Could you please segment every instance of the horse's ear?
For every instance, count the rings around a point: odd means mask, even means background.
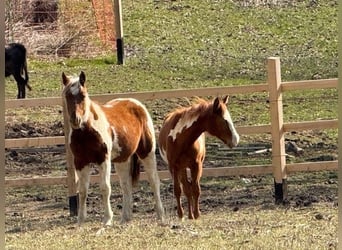
[[[62,82],[65,87],[69,82],[69,78],[64,74],[66,73],[62,72]]]
[[[217,96],[214,100],[213,105],[213,112],[217,114],[220,114],[221,112],[221,110],[220,101],[218,97]]]
[[[85,74],[82,70],[79,76],[79,81],[82,86],[84,86],[86,79]]]
[[[222,98],[223,103],[227,104],[229,100],[229,96],[227,95]]]

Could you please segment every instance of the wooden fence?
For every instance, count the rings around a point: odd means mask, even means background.
[[[268,72],[267,83],[241,86],[203,88],[195,89],[173,90],[153,92],[142,92],[110,94],[92,96],[91,98],[102,103],[114,98],[123,97],[130,97],[142,100],[164,99],[171,98],[201,96],[216,96],[226,94],[243,94],[261,92],[269,92],[271,124],[260,125],[256,126],[241,126],[236,128],[239,134],[260,134],[269,133],[272,137],[272,164],[266,165],[239,166],[235,167],[218,166],[214,168],[205,168],[203,172],[203,176],[227,176],[250,175],[261,175],[273,173],[275,186],[275,196],[276,202],[280,202],[287,198],[287,174],[302,171],[336,170],[338,165],[336,161],[310,162],[287,164],[286,162],[284,137],[286,132],[307,130],[314,129],[336,129],[338,126],[338,119],[330,120],[308,121],[289,123],[283,123],[283,114],[282,93],[287,91],[311,89],[318,89],[337,88],[338,80],[334,79],[282,82],[281,79],[280,58],[276,57],[268,58],[267,68]],[[63,184],[68,185],[69,197],[75,197],[76,193],[76,178],[68,148],[67,146],[67,163],[68,167],[67,176],[55,177],[11,179],[5,178],[5,187],[13,187],[33,185],[52,185]],[[48,146],[60,144],[64,144],[67,138],[64,136],[57,136],[53,137],[26,138],[16,139],[5,139],[5,148],[14,148]],[[27,99],[15,100],[8,100],[4,103],[6,109],[22,107],[29,107],[62,105],[62,101],[60,97],[52,98]],[[169,171],[158,171],[159,175],[161,179],[170,178]],[[99,181],[99,176],[91,176],[92,183]],[[112,174],[111,181],[118,181],[118,175]],[[141,179],[147,179],[146,175],[142,172]]]

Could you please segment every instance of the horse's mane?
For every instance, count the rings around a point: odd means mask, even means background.
[[[197,97],[192,101],[191,106],[185,107],[181,107],[177,108],[167,115],[166,119],[170,119],[168,118],[179,116],[179,119],[188,120],[190,120],[195,117],[198,116],[205,111],[206,111],[211,103],[211,102],[208,101],[198,97]]]

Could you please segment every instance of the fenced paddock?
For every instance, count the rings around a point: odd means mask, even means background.
[[[260,165],[228,166],[217,164],[213,167],[205,167],[203,174],[205,176],[236,176],[263,175],[272,173],[275,179],[276,199],[285,199],[287,195],[286,183],[287,175],[301,171],[337,170],[337,160],[327,161],[292,163],[287,163],[285,149],[285,134],[294,131],[336,129],[338,123],[337,119],[317,120],[313,121],[283,122],[283,112],[282,95],[285,93],[299,90],[326,89],[333,89],[337,88],[337,79],[333,79],[287,82],[281,82],[280,62],[279,58],[268,58],[268,76],[267,83],[263,83],[243,86],[221,87],[175,90],[170,90],[154,92],[142,92],[99,95],[92,96],[92,99],[96,100],[102,103],[116,97],[133,97],[143,101],[161,99],[200,96],[214,96],[227,94],[232,95],[246,94],[265,93],[269,95],[270,120],[270,124],[265,124],[249,126],[237,126],[238,132],[242,135],[267,134],[271,135],[272,149],[272,164]],[[67,152],[67,157],[68,175],[49,177],[25,178],[5,178],[5,187],[15,187],[37,185],[58,185],[63,184],[68,186],[70,198],[76,193],[75,177]],[[19,138],[5,140],[5,149],[49,146],[65,144],[65,136],[57,136],[55,137]],[[51,98],[43,98],[20,100],[8,100],[4,103],[6,109],[25,107],[26,108],[62,105],[60,96]],[[167,170],[163,170],[159,171],[160,179],[170,178],[169,174]],[[96,175],[92,175],[91,182],[96,183],[99,177]],[[118,180],[116,174],[113,174],[111,178],[113,182]],[[146,179],[143,172],[141,178]]]

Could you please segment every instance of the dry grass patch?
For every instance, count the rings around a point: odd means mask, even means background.
[[[160,225],[150,215],[136,216],[132,222],[126,225],[120,225],[115,222],[114,226],[105,230],[101,235],[97,236],[96,233],[99,229],[99,222],[88,222],[82,228],[78,228],[66,218],[70,222],[65,225],[55,226],[47,230],[36,230],[32,232],[6,234],[6,249],[133,249],[311,249],[337,249],[337,208],[328,203],[321,203],[311,207],[303,208],[295,208],[273,207],[267,210],[260,207],[248,207],[234,212],[229,209],[221,208],[213,212],[203,214],[200,220],[194,221],[185,220],[181,222],[173,216],[168,217],[166,224]]]

